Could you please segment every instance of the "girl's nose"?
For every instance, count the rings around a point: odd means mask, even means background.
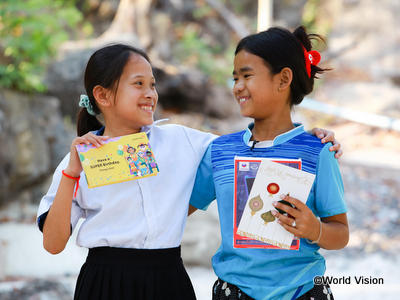
[[[156,90],[154,89],[156,88],[148,88],[145,92],[145,97],[151,99],[155,99],[157,96],[158,95]]]
[[[242,81],[239,81],[235,82],[235,83],[233,87],[233,93],[235,94],[240,92],[243,91],[244,87],[244,85]]]

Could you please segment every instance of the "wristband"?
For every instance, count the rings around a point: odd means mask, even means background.
[[[76,185],[74,195],[73,197],[76,198],[76,196],[79,186],[79,182],[80,176],[76,177],[73,177],[65,173],[63,169],[62,172],[62,174],[68,178],[69,178],[76,181]]]
[[[308,239],[305,240],[310,244],[318,244],[320,241],[322,234],[322,223],[320,219],[318,219],[320,226],[320,230],[319,235],[317,239],[318,240],[312,241]]]

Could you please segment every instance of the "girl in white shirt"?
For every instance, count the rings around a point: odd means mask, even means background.
[[[195,299],[195,293],[180,256],[180,245],[188,210],[188,206],[198,165],[208,145],[217,136],[178,125],[167,125],[159,126],[152,122],[158,98],[149,57],[141,50],[125,45],[117,44],[102,48],[94,53],[88,61],[84,77],[87,96],[82,96],[80,103],[81,108],[77,123],[78,137],[73,140],[70,150],[55,171],[49,191],[42,199],[38,211],[38,224],[43,233],[44,249],[53,254],[61,253],[79,219],[84,218],[77,237],[77,245],[89,248],[88,256],[79,274],[74,299],[87,299],[184,300]],[[142,132],[146,132],[160,171],[156,176],[89,189],[82,168],[75,146],[79,144],[93,144],[99,148],[107,138]],[[333,134],[319,131],[326,139],[333,140]],[[95,117],[100,113],[104,116],[105,127]],[[341,145],[337,144],[331,150],[339,150]]]

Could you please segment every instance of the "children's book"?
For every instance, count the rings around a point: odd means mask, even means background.
[[[149,143],[146,133],[141,132],[139,133],[111,138],[105,141],[105,144],[98,148],[92,145],[81,144],[76,146],[79,155],[89,188],[90,188],[127,181],[156,175],[159,171],[159,169]]]
[[[280,201],[279,195],[284,194],[288,194],[304,202],[306,201],[314,180],[315,175],[301,171],[301,159],[261,158],[235,157],[235,176],[234,215],[234,248],[258,248],[298,250],[300,245],[300,241],[275,221],[277,221],[271,213],[271,211],[276,209],[272,206],[272,201]]]

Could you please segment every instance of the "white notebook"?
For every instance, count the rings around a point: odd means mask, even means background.
[[[294,235],[284,229],[284,227],[277,223],[277,219],[271,215],[271,211],[275,209],[272,204],[275,201],[280,201],[280,195],[284,194],[296,198],[304,203],[306,202],[316,175],[275,162],[267,158],[260,158],[261,162],[259,167],[237,230],[237,234],[277,246],[286,249],[290,249]]]

